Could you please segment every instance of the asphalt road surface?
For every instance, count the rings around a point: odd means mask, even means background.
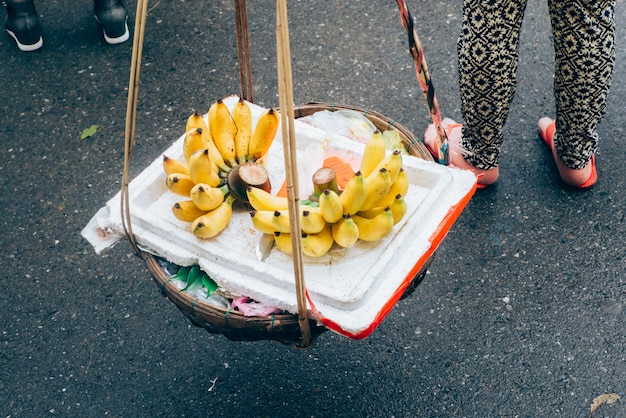
[[[626,417],[625,230],[626,187],[624,135],[626,4],[617,0],[617,65],[606,117],[599,128],[601,143],[597,158],[600,182],[588,193],[565,189],[537,132],[536,119],[553,114],[552,79],[553,59],[546,2],[529,0],[520,52],[519,87],[505,131],[500,180],[495,187],[477,192],[441,245],[426,278],[412,296],[400,302],[369,338],[357,342],[327,331],[311,349],[299,351],[273,342],[234,342],[192,326],[162,294],[126,240],[99,256],[79,233],[89,220],[120,188],[131,43],[107,46],[97,30],[90,1],[39,1],[45,44],[40,52],[20,53],[7,34],[0,35],[0,226],[0,264],[3,275],[0,297],[0,416],[5,417],[203,417],[586,417],[598,396],[595,417]],[[288,3],[295,100],[343,103],[379,111],[421,135],[430,119],[418,84],[395,2],[382,0],[341,2],[292,0]],[[177,138],[190,111],[206,111],[212,100],[239,92],[234,10],[232,1],[162,0],[149,3],[139,94],[137,132],[130,174],[133,178]],[[455,43],[461,26],[460,1],[409,1],[444,116],[460,119]],[[274,2],[248,2],[255,103],[278,107]],[[81,131],[95,124],[100,127],[94,135],[81,141]],[[128,1],[132,27],[137,3]]]

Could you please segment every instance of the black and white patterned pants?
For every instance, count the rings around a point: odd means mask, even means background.
[[[555,145],[557,152],[567,167],[576,169],[585,167],[598,147],[597,126],[606,111],[606,98],[612,78],[615,56],[614,37],[615,33],[614,0],[548,0],[555,50],[555,71],[554,92],[556,104],[556,130]],[[503,137],[503,129],[515,91],[517,76],[519,36],[527,0],[464,0],[462,33],[458,42],[460,85],[464,123],[462,145],[467,151],[466,160],[478,168],[487,169],[497,166]]]

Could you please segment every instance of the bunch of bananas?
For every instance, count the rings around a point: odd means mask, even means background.
[[[186,198],[173,204],[172,211],[175,217],[184,222],[191,222],[191,231],[195,236],[205,239],[214,237],[226,228],[232,216],[232,205],[239,196],[245,196],[247,185],[242,182],[239,173],[240,167],[253,165],[262,168],[263,160],[272,144],[279,126],[279,116],[277,111],[269,109],[262,113],[253,129],[251,109],[247,101],[240,99],[231,111],[221,98],[210,106],[208,113],[208,123],[199,112],[194,112],[187,120],[183,148],[184,162],[163,155],[163,166],[166,176],[166,185],[169,191]],[[239,192],[232,189],[243,187]]]
[[[315,191],[311,200],[306,200],[299,206],[302,243],[302,250],[305,255],[319,257],[327,253],[335,243],[344,248],[354,245],[358,240],[367,241],[376,241],[386,236],[408,211],[405,198],[409,185],[407,174],[402,166],[402,152],[397,149],[388,154],[382,132],[376,131],[366,145],[358,171],[347,182],[341,192],[333,181],[329,181],[323,188],[313,180]],[[254,210],[250,212],[254,227],[261,232],[274,235],[276,247],[287,254],[292,254],[291,236],[287,198],[274,195],[259,188],[247,188],[248,201]]]

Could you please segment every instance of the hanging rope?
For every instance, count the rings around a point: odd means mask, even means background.
[[[415,30],[413,18],[409,11],[405,0],[397,0],[401,22],[407,33],[408,37],[409,49],[414,61],[416,70],[416,74],[426,100],[432,120],[437,132],[437,146],[439,163],[447,165],[449,161],[448,154],[448,141],[447,134],[442,126],[438,101],[435,94],[435,90],[431,80],[424,54],[423,48]]]
[[[129,186],[129,175],[130,159],[134,143],[136,120],[136,113],[141,62],[145,25],[145,19],[147,14],[148,0],[138,0],[137,7],[135,24],[130,76],[128,94],[125,134],[124,164],[123,171],[120,203],[121,201],[122,222],[124,230],[135,252],[140,256],[141,252],[137,245],[132,229],[130,217]]]

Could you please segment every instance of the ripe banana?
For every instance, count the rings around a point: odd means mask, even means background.
[[[327,224],[322,231],[316,234],[310,234],[302,233],[302,252],[306,255],[313,257],[320,257],[326,254],[332,247],[334,243],[330,224]]]
[[[309,234],[316,234],[321,232],[325,227],[327,223],[323,217],[319,208],[320,207],[313,207],[306,205],[300,205],[300,227],[302,232]]]
[[[202,239],[206,239],[214,237],[224,230],[227,226],[232,216],[232,205],[234,201],[233,197],[229,195],[222,203],[220,206],[195,219],[191,228],[193,234],[197,237]]]
[[[342,205],[344,215],[352,215],[359,211],[367,195],[366,185],[363,177],[360,171],[357,171],[353,177],[349,180],[341,194],[339,195]]]
[[[289,255],[293,254],[293,249],[291,240],[291,236],[289,233],[285,233],[275,232],[274,235],[274,239],[276,247],[281,251]]]
[[[382,198],[378,203],[377,201],[377,206],[385,207],[390,206],[395,199],[398,194],[404,197],[408,193],[409,183],[408,177],[406,171],[402,168],[399,173],[396,179],[392,184],[386,196]]]
[[[181,221],[186,222],[193,222],[197,218],[202,215],[206,214],[206,211],[201,210],[190,200],[183,200],[175,203],[172,207],[172,211],[175,217]]]
[[[210,134],[212,139],[227,165],[233,167],[237,165],[236,161],[235,138],[237,129],[233,120],[229,109],[222,99],[219,99],[211,105],[208,113]]]
[[[210,159],[208,148],[206,149],[195,151],[189,158],[189,168],[190,176],[195,184],[203,183],[212,187],[216,187],[220,184],[221,179],[218,173],[218,168]]]
[[[288,209],[288,201],[286,197],[278,196],[272,194],[262,189],[253,187],[248,187],[246,190],[247,197],[251,206],[256,210],[284,210]]]
[[[272,221],[272,226],[274,227],[274,231],[284,233],[290,233],[291,231],[290,223],[289,214],[288,210],[275,210],[273,214]]]
[[[372,219],[381,213],[387,208],[391,210],[394,220],[394,224],[396,224],[403,218],[407,211],[407,204],[402,195],[398,194],[393,198],[395,199],[385,206],[377,206],[364,211],[359,211],[357,215],[368,219]]]
[[[386,207],[389,207],[387,206],[375,206],[375,207],[357,212],[357,215],[364,218],[371,219],[383,212]]]
[[[232,115],[233,120],[236,127],[235,144],[236,159],[239,164],[243,164],[247,161],[248,151],[250,141],[252,134],[252,119],[251,110],[247,102],[241,97],[238,102],[233,108]]]
[[[186,132],[185,137],[183,141],[183,153],[186,161],[188,162],[191,155],[195,152],[206,148],[206,138],[203,134],[203,128],[195,128]]]
[[[219,188],[210,186],[210,185],[202,183],[197,183],[190,191],[190,197],[193,203],[201,210],[210,211],[216,208],[223,203],[228,193],[228,187],[225,185]]]
[[[361,206],[360,211],[367,210],[377,205],[378,201],[387,195],[392,183],[389,173],[385,167],[376,172],[369,175],[365,180],[367,192],[366,198]]]
[[[197,111],[196,111],[191,115],[188,117],[186,124],[186,131],[188,131],[192,129],[200,128],[204,130],[208,128],[208,126],[205,120],[201,114]]]
[[[395,149],[392,153],[386,156],[378,165],[373,172],[379,171],[381,168],[385,168],[389,173],[392,182],[395,181],[402,167],[402,154],[399,149]]]
[[[186,174],[175,173],[167,175],[166,180],[166,186],[171,192],[185,197],[189,197],[191,189],[194,187],[194,183],[192,180],[190,175]]]
[[[397,224],[405,215],[407,211],[407,204],[402,195],[398,194],[394,200],[389,207],[392,213],[394,221],[394,224]]]
[[[274,211],[266,210],[251,210],[250,213],[252,222],[254,227],[260,232],[267,234],[273,234],[277,232],[272,222],[274,217]]]
[[[359,231],[358,227],[350,215],[347,215],[341,219],[337,222],[331,225],[331,230],[333,238],[336,243],[342,247],[347,248],[353,245],[358,241],[359,235]]]
[[[271,108],[260,115],[255,127],[249,144],[248,153],[248,161],[256,161],[265,155],[268,151],[276,135],[279,125],[280,119],[277,111]]]
[[[343,208],[341,200],[339,195],[334,191],[330,189],[325,189],[319,197],[319,209],[321,214],[325,221],[332,224],[338,221],[342,218],[343,212]]]
[[[189,174],[189,169],[187,165],[175,159],[163,155],[163,163],[162,161],[163,168],[166,174],[172,174],[176,173],[185,174]]]
[[[369,176],[386,156],[386,145],[382,134],[380,131],[376,130],[366,144],[361,161],[359,170],[363,175],[365,177]]]
[[[359,234],[359,239],[366,241],[376,241],[382,238],[392,230],[394,223],[393,215],[390,208],[385,208],[385,210],[373,218],[369,219],[356,215],[352,217],[358,228]]]
[[[212,162],[218,167],[220,171],[224,172],[228,172],[230,168],[225,162],[220,152],[217,148],[211,136],[209,129],[207,128],[202,130],[203,149],[209,149],[209,156]]]

